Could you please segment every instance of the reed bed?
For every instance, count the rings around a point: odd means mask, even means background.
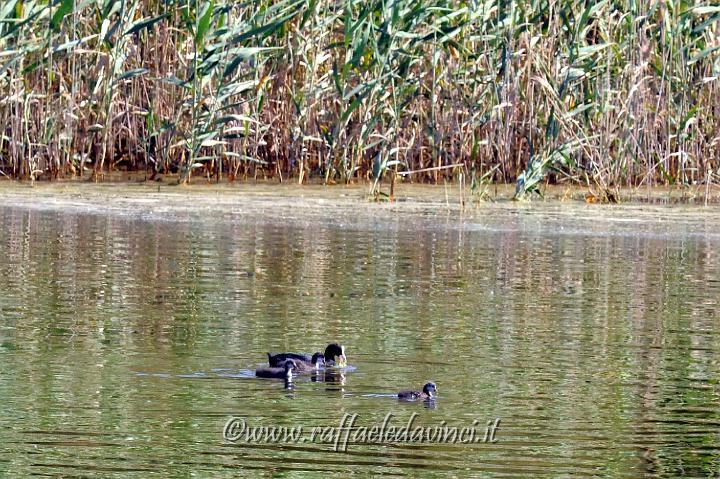
[[[586,184],[608,199],[619,186],[712,184],[720,173],[720,8],[713,2],[617,0],[613,1],[533,0],[450,1],[446,0],[297,0],[237,2],[222,0],[4,0],[0,5],[0,173],[9,177],[29,180],[75,176],[99,181],[109,170],[146,170],[150,178],[174,173],[182,184],[195,169],[215,178],[266,177],[303,182],[315,177],[327,182],[351,182],[401,174],[415,181],[460,180],[474,189],[491,182],[515,182],[518,198],[534,192],[546,181]]]

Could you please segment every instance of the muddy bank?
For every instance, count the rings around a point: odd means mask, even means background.
[[[635,236],[676,237],[694,236],[714,240],[720,239],[720,212],[715,204],[704,207],[684,199],[675,191],[654,189],[648,197],[626,195],[631,200],[617,205],[588,203],[584,196],[588,191],[553,188],[544,197],[528,202],[511,201],[513,190],[511,186],[493,188],[491,200],[482,200],[453,186],[401,185],[397,188],[395,201],[371,201],[368,185],[332,186],[265,183],[247,184],[209,184],[201,182],[183,187],[162,184],[114,182],[101,184],[69,182],[28,184],[3,181],[0,185],[0,200],[4,206],[95,215],[110,215],[151,221],[255,223],[261,221],[282,224],[305,224],[318,223],[346,229],[375,230],[382,229],[522,231],[545,235]]]
[[[36,194],[40,196],[61,192],[73,194],[105,194],[111,192],[139,194],[163,193],[168,194],[204,194],[217,195],[234,194],[306,198],[319,197],[341,201],[348,198],[370,201],[419,202],[431,202],[444,203],[447,208],[480,206],[487,203],[513,201],[515,184],[491,184],[479,186],[473,189],[466,185],[463,189],[456,183],[447,182],[438,184],[416,183],[396,181],[391,201],[389,182],[380,183],[380,195],[371,195],[372,182],[357,182],[350,184],[325,184],[320,181],[306,181],[301,185],[295,180],[280,182],[275,180],[221,181],[209,180],[204,177],[193,177],[189,185],[177,185],[177,175],[164,175],[155,180],[149,180],[147,175],[136,172],[113,172],[104,176],[102,182],[91,182],[86,179],[64,179],[53,181],[37,181],[33,183],[0,178],[0,193],[13,192],[30,188]],[[666,204],[702,205],[720,203],[720,185],[698,185],[624,188],[613,191],[618,203]],[[592,188],[574,185],[546,185],[541,190],[542,194],[529,196],[524,202],[533,204],[557,201],[564,202],[603,203],[600,193]]]

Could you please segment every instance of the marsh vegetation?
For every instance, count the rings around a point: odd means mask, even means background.
[[[716,182],[720,163],[720,7],[711,2],[618,0],[593,2],[575,0],[461,1],[435,0],[295,0],[235,2],[224,0],[5,0],[0,8],[0,171],[11,178],[85,177],[97,180],[113,169],[146,170],[150,178],[171,172],[185,183],[193,169],[203,169],[208,178],[271,177],[281,180],[347,182],[404,174],[416,181],[458,180],[473,188],[483,184],[515,182],[517,197],[532,193],[545,181],[585,185],[609,199],[620,186],[707,184]]]

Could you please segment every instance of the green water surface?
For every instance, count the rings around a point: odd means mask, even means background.
[[[7,195],[0,210],[0,476],[125,477],[367,477],[717,477],[720,466],[719,305],[720,221],[716,213],[698,208],[540,204],[487,204],[462,213],[432,203],[377,205],[351,199],[222,196],[213,200],[128,194],[112,202],[103,197],[32,197]],[[357,414],[356,427],[378,425],[391,413],[393,425],[402,426],[415,414],[415,426],[466,426],[500,419],[495,441],[467,444],[354,441],[339,453],[327,442],[233,443],[222,438],[226,420],[238,416],[255,426],[337,427],[345,414]],[[321,350],[331,340],[344,343],[351,368],[330,376],[299,377],[289,389],[281,381],[252,378],[268,350]],[[401,403],[392,396],[400,389],[420,388],[428,379],[437,382],[440,396],[432,403]]]

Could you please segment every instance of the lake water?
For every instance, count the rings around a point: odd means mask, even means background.
[[[718,477],[720,469],[720,247],[720,215],[713,209],[654,206],[602,206],[571,203],[485,204],[461,212],[444,201],[423,198],[391,205],[366,203],[354,192],[338,198],[339,189],[295,198],[266,190],[209,192],[167,190],[93,188],[4,191],[0,211],[0,400],[0,476],[233,477],[244,476],[309,478],[381,475],[389,477]],[[357,414],[352,433],[384,423],[397,427],[475,426],[480,437],[499,418],[493,441],[470,443],[349,440],[346,450],[335,451],[328,437],[310,439],[311,430],[340,426],[345,415]],[[299,377],[289,389],[280,381],[253,378],[253,370],[264,363],[266,351],[316,351],[334,340],[345,344],[351,368],[331,374]],[[222,432],[231,417],[243,418],[247,425],[303,427],[303,441],[291,442],[227,441]],[[403,389],[419,389],[427,380],[435,380],[440,394],[434,402],[399,402],[393,395]]]

